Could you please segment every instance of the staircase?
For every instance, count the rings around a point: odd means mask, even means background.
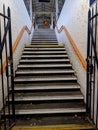
[[[87,128],[88,129],[92,128],[85,116],[86,109],[85,108],[84,98],[80,90],[80,85],[78,84],[77,77],[70,62],[69,58],[64,45],[62,44],[58,44],[56,37],[56,36],[53,30],[36,30],[33,36],[32,43],[25,46],[23,53],[19,62],[15,76],[14,83],[15,81],[15,97],[16,119],[16,125],[19,126],[33,126],[32,128],[35,126],[48,126],[46,129],[50,128],[49,126],[53,126],[53,128],[55,128],[54,126],[60,125],[70,124],[70,127],[68,126],[67,125],[67,129],[72,126],[73,129],[73,124],[81,127],[76,127],[79,129],[83,129]],[[41,129],[44,130],[45,127]],[[12,103],[11,101],[10,99],[10,103]],[[63,126],[64,130],[65,126]]]

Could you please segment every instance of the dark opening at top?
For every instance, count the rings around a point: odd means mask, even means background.
[[[39,0],[39,2],[50,2],[50,0]]]

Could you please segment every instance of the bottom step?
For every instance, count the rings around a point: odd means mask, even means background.
[[[34,127],[15,127],[11,130],[90,130],[88,129],[94,130],[94,127],[93,127],[89,125],[72,125],[68,124],[70,125],[62,125],[50,126],[44,127],[46,126]]]
[[[61,113],[58,117],[58,115],[50,115],[52,116],[48,115],[43,117],[37,116],[33,117],[35,116],[27,116],[17,117],[16,120],[16,126],[11,130],[75,130],[75,129],[79,130],[88,129],[86,130],[91,129],[95,130],[94,129],[94,125],[91,124],[91,123],[86,116],[79,116],[75,114],[76,115],[70,116],[66,116],[65,114],[61,115]]]

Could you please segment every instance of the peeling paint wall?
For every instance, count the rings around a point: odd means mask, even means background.
[[[71,36],[76,44],[76,45],[84,59],[84,60],[86,59],[87,43],[87,26],[88,10],[88,4],[89,0],[66,0],[62,10],[61,14],[57,23],[57,24],[60,29],[61,25],[65,25],[65,26],[68,30]],[[81,86],[81,90],[86,100],[86,72],[82,66],[80,62],[71,45],[69,41],[64,32],[63,30],[59,35],[57,32],[56,32],[59,43],[64,43],[70,58],[72,64],[74,69],[75,69],[77,77],[78,77],[78,82],[79,82]]]

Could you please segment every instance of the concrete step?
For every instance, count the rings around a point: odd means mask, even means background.
[[[33,34],[33,38],[37,37],[38,38],[51,38],[49,39],[53,38],[56,38],[56,35],[52,34],[51,35],[41,34],[42,33],[39,34],[35,33],[37,34]]]
[[[38,98],[40,100],[39,96],[40,98],[41,96],[44,100],[44,97],[47,97],[48,100],[48,97],[51,98],[53,97],[56,101],[55,97],[58,96],[58,98],[62,97],[65,96],[63,97],[67,96],[70,97],[68,96],[73,96],[74,98],[75,95],[81,97],[82,97],[83,100],[83,96],[80,90],[79,89],[75,90],[76,91],[70,90],[70,91],[66,89],[65,90],[61,89],[63,90],[58,89],[60,90],[50,90],[36,91],[28,92],[28,90],[25,94],[24,92],[19,92],[15,93],[15,98],[19,98],[17,99],[22,98],[26,98],[24,97],[32,98],[30,97]]]
[[[21,96],[15,97],[15,102],[19,102],[17,103],[21,102],[19,103],[23,102],[21,103],[25,102],[29,102],[27,103],[32,102],[40,101],[39,102],[45,101],[43,102],[48,101],[63,101],[61,100],[65,101],[69,101],[70,102],[69,100],[73,101],[76,100],[80,100],[78,101],[83,100],[84,100],[84,97],[81,95],[62,95],[64,96],[60,95],[56,95],[58,96]],[[10,98],[9,101],[10,102],[13,100]]]
[[[19,63],[22,64],[37,64],[35,63],[43,64],[41,63],[48,64],[46,63],[50,64],[57,63],[58,64],[62,63],[66,64],[64,63],[69,64],[70,63],[69,59],[32,59],[34,60],[30,59],[21,59]]]
[[[55,31],[53,30],[48,29],[47,31],[47,29],[43,30],[39,30],[41,29],[37,30],[37,32],[35,29],[34,34],[37,33],[41,33],[41,34],[45,33],[45,34],[50,32],[51,33],[55,34]]]
[[[57,39],[50,39],[50,38],[48,39],[44,38],[46,39],[42,38],[37,39],[39,38],[35,39],[33,37],[32,42],[36,41],[34,42],[46,41],[50,42],[50,43],[55,41],[56,43],[57,41]]]
[[[81,95],[76,95],[72,96],[68,95],[70,96],[51,96],[53,97],[49,96],[41,96],[37,97],[33,96],[29,97],[23,97],[15,98],[15,102],[19,102],[17,103],[21,102],[19,103],[28,102],[33,102],[40,101],[38,102],[45,101],[53,101],[57,100],[58,101],[59,100],[60,101],[64,100],[62,101],[76,100],[82,100],[85,98]],[[9,98],[9,102],[12,102],[11,98],[10,100]]]
[[[27,76],[23,77],[25,76],[21,77],[19,76],[15,78],[14,81],[16,83],[32,83],[41,82],[39,83],[43,82],[41,83],[46,82],[77,82],[77,78],[74,76],[73,76],[67,77],[69,76],[65,77],[64,76],[62,77],[48,77],[50,76],[46,77],[32,77],[34,78],[30,77],[25,77]]]
[[[85,114],[86,110],[85,107],[85,103],[84,105],[83,101],[79,100],[77,103],[77,100],[73,101],[73,100],[71,101],[70,99],[70,102],[61,101],[63,102],[60,101],[62,100],[56,100],[55,102],[51,101],[53,102],[47,102],[49,101],[43,102],[42,101],[40,102],[30,103],[28,102],[24,104],[25,103],[21,104],[17,104],[16,102],[15,106],[16,110],[16,115],[33,115],[44,116],[42,117],[47,116],[48,113],[51,117],[51,115],[55,115],[56,113],[56,115],[61,114],[59,115],[64,114],[64,115],[67,114]],[[8,114],[6,109],[6,115]]]
[[[31,43],[58,43],[57,40],[45,40],[41,39],[43,40],[32,40]]]
[[[26,47],[25,46],[24,51],[65,51],[65,48],[36,48]]]
[[[58,45],[58,43],[52,43],[40,42],[32,42],[34,43],[31,42],[32,45]]]
[[[55,34],[55,31],[53,30],[36,30],[38,31],[34,31],[34,35],[35,33],[38,34],[51,34],[51,33]]]
[[[45,55],[43,54],[48,55],[53,55],[55,54],[60,55],[58,54],[62,55],[63,53],[63,55],[68,53],[65,51],[31,51],[33,52],[29,51],[23,51],[24,56],[25,55],[28,54],[32,54],[32,55],[36,54],[39,55],[37,54],[43,55],[41,54]]]
[[[43,44],[44,46],[44,42],[46,44],[45,47],[48,43],[49,45],[47,46],[52,45],[58,45],[58,42],[56,41],[32,41],[31,44],[32,46],[34,42],[34,45],[36,43],[40,44],[41,46]],[[50,43],[51,43],[51,44],[50,45]],[[55,43],[57,44],[54,44]],[[37,45],[38,44],[36,44],[36,45]]]
[[[30,44],[25,46],[27,47],[31,48],[29,47],[34,48],[64,48],[64,44],[51,45],[34,45]]]
[[[24,59],[51,59],[64,58],[68,58],[68,55],[67,54],[63,55],[58,55],[60,54],[56,55],[46,55],[42,54],[44,55],[38,54],[40,55],[35,54],[37,55],[22,55],[21,58]]]
[[[33,37],[34,39],[35,36],[39,37],[37,36],[42,37],[48,37],[46,38],[51,37],[49,38],[54,37],[56,38],[55,32],[51,31],[47,31],[49,32],[45,31],[44,32],[42,31],[38,32],[34,32]]]
[[[51,65],[47,64],[41,64],[27,65],[23,65],[19,64],[18,67],[18,69],[47,69],[45,68],[50,69],[56,69],[60,68],[65,69],[72,68],[72,65],[70,64],[49,64]]]
[[[37,115],[50,114],[70,114],[81,113],[85,113],[86,111],[86,109],[84,108],[53,108],[55,109],[51,108],[53,109],[29,109],[23,110],[25,109],[19,110],[21,109],[17,110],[16,108],[15,113],[17,115]],[[8,113],[5,114],[8,115]]]
[[[48,70],[41,70],[43,71],[39,70],[34,71],[36,70],[31,71],[33,70],[29,70],[25,71],[27,70],[22,71],[21,69],[21,71],[19,70],[17,71],[16,72],[16,76],[19,75],[53,75],[62,74],[63,75],[64,74],[69,75],[70,73],[70,75],[74,74],[74,70],[52,70],[54,71]]]
[[[55,33],[53,32],[49,32],[51,33],[47,32],[49,33],[45,32],[44,33],[42,32],[38,33],[34,33],[33,36],[33,37],[37,36],[41,36],[46,37],[44,36],[50,37],[54,37],[52,36],[56,37]]]
[[[41,37],[39,38],[33,37],[32,40],[57,40],[57,38],[56,37],[52,38],[44,37],[46,38]]]
[[[63,90],[67,91],[66,90],[71,91],[74,90],[72,91],[79,90],[80,90],[80,85],[77,83],[71,83],[67,84],[69,83],[66,84],[62,83],[64,84],[60,83],[59,84],[55,83],[56,84],[51,83],[45,84],[46,83],[38,84],[29,84],[29,82],[26,86],[26,84],[15,84],[15,91],[19,92],[18,91],[20,92],[25,91],[43,91],[50,90],[48,91],[53,90],[51,91],[56,90]]]
[[[36,38],[40,39],[38,38],[45,39],[45,38],[48,39],[57,39],[55,35],[47,35],[49,36],[45,35],[36,35],[38,34],[35,35],[34,33],[33,38],[34,39],[38,39]]]
[[[84,120],[85,124],[82,124],[83,120],[82,118],[80,119],[78,119],[78,117],[73,121],[72,122],[72,118],[66,117],[67,118],[61,117],[55,118],[55,119],[56,120],[54,124],[54,120],[53,121],[54,117],[53,119],[51,118],[53,117],[49,118],[49,120],[46,120],[45,121],[46,117],[45,119],[44,117],[45,122],[45,124],[42,122],[44,122],[43,119],[43,118],[39,120],[39,118],[35,120],[35,122],[33,123],[31,123],[32,120],[34,120],[34,118],[32,119],[30,119],[30,123],[29,123],[27,119],[27,123],[25,123],[30,125],[28,125],[24,127],[22,119],[21,119],[17,121],[18,123],[17,124],[22,124],[18,126],[17,125],[12,128],[12,130],[95,130],[95,126],[94,126],[91,124],[90,124],[89,120],[88,122]],[[66,119],[68,119],[66,124],[65,125]],[[71,120],[69,123],[68,120]],[[79,125],[78,122],[81,122]],[[48,123],[46,123],[46,122],[50,122]],[[52,121],[48,121],[50,120],[51,120]],[[22,122],[22,123],[19,123],[20,122]],[[62,124],[61,122],[62,120]],[[40,121],[41,123],[39,123]],[[39,124],[39,127],[38,125]],[[33,126],[30,126],[31,125]]]
[[[34,32],[34,35],[48,35],[46,36],[51,35],[55,35],[55,32],[51,31],[40,31],[38,32]]]
[[[32,38],[36,40],[37,39],[56,39],[57,40],[56,36],[35,36]]]

